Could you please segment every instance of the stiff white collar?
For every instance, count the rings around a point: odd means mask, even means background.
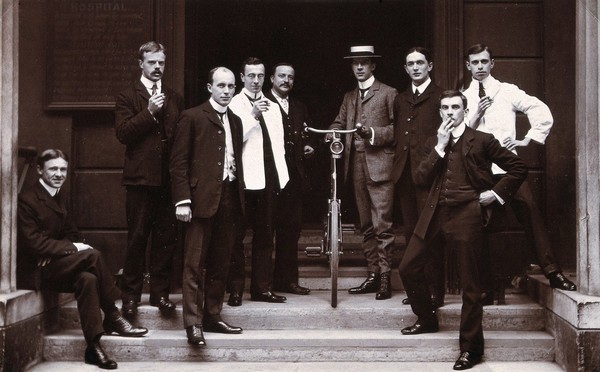
[[[414,85],[414,82],[412,85],[411,83],[413,95],[415,92],[418,88],[421,95],[427,88],[431,82],[431,78],[429,76],[425,82],[424,82],[419,86]]]
[[[162,82],[163,81],[159,80],[155,82],[147,78],[146,78],[143,74],[140,79],[140,80],[149,92],[153,91],[152,90],[153,85],[156,84],[158,89],[158,92],[162,92]]]
[[[55,188],[45,183],[42,178],[39,178],[39,181],[42,185],[48,192],[53,198],[58,192],[59,192],[60,188]]]
[[[211,97],[209,100],[209,102],[211,105],[217,112],[222,113],[226,113],[227,111],[227,107],[224,107],[219,104]]]
[[[363,82],[358,81],[358,85],[359,89],[370,89],[375,80],[375,78],[373,74],[370,78]]]

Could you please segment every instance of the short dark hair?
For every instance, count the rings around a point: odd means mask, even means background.
[[[45,163],[50,160],[60,158],[64,159],[67,163],[69,161],[68,157],[62,150],[58,149],[46,149],[38,156],[37,161],[37,165],[41,168],[43,168]]]
[[[460,97],[462,101],[463,105],[463,108],[466,109],[467,107],[467,99],[462,92],[461,92],[457,90],[446,90],[440,95],[440,102],[442,101],[441,100],[447,98]]]
[[[245,66],[248,65],[257,65],[264,64],[259,58],[255,57],[249,57],[242,62],[242,63],[240,72],[245,75]]]
[[[276,69],[281,66],[288,66],[295,70],[295,68],[291,63],[285,62],[280,62],[276,64],[272,67],[271,74],[272,76],[275,75]]]
[[[406,59],[408,55],[414,52],[420,53],[424,55],[427,62],[429,63],[433,62],[431,52],[426,48],[418,46],[411,48],[407,50],[404,56],[404,64],[406,64]]]
[[[150,41],[141,45],[139,49],[139,53],[138,56],[141,61],[143,61],[145,52],[146,53],[163,52],[166,56],[166,48],[161,44],[155,41]]]
[[[490,61],[493,57],[493,55],[491,50],[487,45],[480,43],[471,46],[467,51],[465,58],[466,61],[469,61],[469,56],[474,54],[478,54],[482,52],[487,51],[490,57]]]

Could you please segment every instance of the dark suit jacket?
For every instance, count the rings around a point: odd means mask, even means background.
[[[367,166],[371,179],[376,182],[392,180],[392,171],[394,159],[394,101],[397,94],[397,90],[376,80],[364,99],[360,100],[358,87],[346,93],[339,111],[338,115],[330,127],[340,129],[353,129],[357,122],[374,129],[375,136],[373,146],[366,140],[366,148],[365,153]],[[344,176],[347,181],[350,164],[350,152],[353,136],[346,134],[345,139],[346,152],[344,150]],[[356,118],[357,109],[356,104],[359,100],[362,107],[363,117]]]
[[[516,155],[500,145],[493,135],[485,133],[466,127],[463,136],[463,150],[461,154],[471,184],[479,193],[491,189],[506,202],[510,201],[526,178],[528,170],[526,164]],[[437,136],[432,136],[427,141],[424,147],[423,159],[416,172],[416,181],[419,186],[430,188],[428,199],[415,228],[414,234],[424,240],[431,220],[435,212],[439,200],[444,162],[434,148],[437,143]],[[491,170],[492,163],[495,163],[508,173],[499,180],[495,179]]]
[[[168,173],[168,160],[173,132],[180,113],[183,109],[183,99],[180,95],[163,84],[162,90],[166,97],[165,105],[157,115],[158,123],[147,109],[149,97],[149,93],[139,79],[129,88],[123,91],[117,96],[115,116],[116,120],[116,135],[119,141],[126,146],[122,184],[127,185],[162,186]]]
[[[77,249],[73,243],[82,241],[68,209],[63,194],[54,199],[40,183],[36,182],[33,186],[21,192],[18,198],[18,237],[17,260],[17,288],[37,289],[41,288],[41,277],[40,268],[36,265],[41,258],[54,258],[76,253]]]
[[[441,120],[439,109],[440,105],[440,96],[443,90],[432,82],[431,82],[425,91],[424,90],[415,102],[413,98],[412,86],[398,95],[394,103],[394,107],[396,123],[395,137],[396,141],[396,147],[393,174],[394,183],[398,181],[406,167],[407,160],[410,159],[411,177],[414,183],[416,171],[422,159],[422,152],[421,148],[427,139],[431,136],[435,135],[440,124]]]
[[[298,172],[300,177],[303,181],[303,184],[306,184],[306,179],[304,163],[304,146],[308,144],[314,147],[314,145],[308,141],[307,137],[304,132],[304,123],[310,127],[311,122],[306,105],[297,99],[291,96],[288,96],[289,108],[287,113],[280,108],[284,124],[284,130],[287,136],[287,129],[286,124],[291,122],[291,127],[293,131],[292,135],[293,147],[293,154],[291,154],[295,167]],[[267,98],[276,103],[278,103],[271,90],[269,90],[264,94]],[[288,146],[286,144],[286,159],[287,157]]]
[[[225,133],[223,125],[212,105],[208,101],[199,106],[183,111],[176,127],[170,164],[172,194],[174,203],[188,199],[192,201],[192,216],[198,218],[208,218],[213,216],[218,208],[222,189],[223,167],[225,152]],[[244,188],[242,154],[243,135],[241,119],[228,109],[227,114],[230,124],[236,165],[237,169],[236,174],[238,182],[240,200],[244,206]]]

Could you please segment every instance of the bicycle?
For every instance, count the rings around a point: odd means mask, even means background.
[[[341,201],[337,195],[337,159],[341,159],[344,149],[344,145],[341,139],[341,134],[349,134],[357,131],[361,125],[357,123],[357,128],[349,130],[327,129],[318,129],[305,126],[305,132],[309,132],[321,134],[331,134],[331,139],[329,148],[331,155],[331,188],[330,197],[328,200],[328,206],[327,221],[325,226],[321,243],[321,247],[306,247],[306,254],[310,257],[319,257],[322,252],[328,257],[331,277],[331,306],[335,308],[337,305],[337,289],[339,258],[343,254],[342,237],[341,208],[340,207]]]

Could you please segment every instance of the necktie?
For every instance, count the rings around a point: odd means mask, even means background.
[[[418,89],[415,89],[413,96],[413,100],[416,101],[420,94],[421,94]]]
[[[263,137],[263,154],[265,173],[266,190],[278,192],[281,190],[277,170],[275,163],[271,142],[266,124],[263,115],[260,115],[258,119]],[[262,97],[252,98],[246,95],[252,104],[256,101]]]
[[[151,94],[153,97],[156,93],[158,88],[157,89],[157,84],[153,84],[152,88],[152,92]]]
[[[289,107],[288,99],[286,98],[282,98],[281,101],[280,100],[283,109],[286,114],[288,113]]]
[[[365,96],[367,91],[370,89],[368,88],[359,88],[360,94],[361,99],[364,99]]]
[[[478,94],[480,98],[482,98],[486,96],[486,93],[482,82],[480,80],[479,85],[479,92]]]
[[[223,122],[224,124],[224,120],[223,118],[225,114],[225,112],[222,113],[217,111],[217,113],[222,124]]]

